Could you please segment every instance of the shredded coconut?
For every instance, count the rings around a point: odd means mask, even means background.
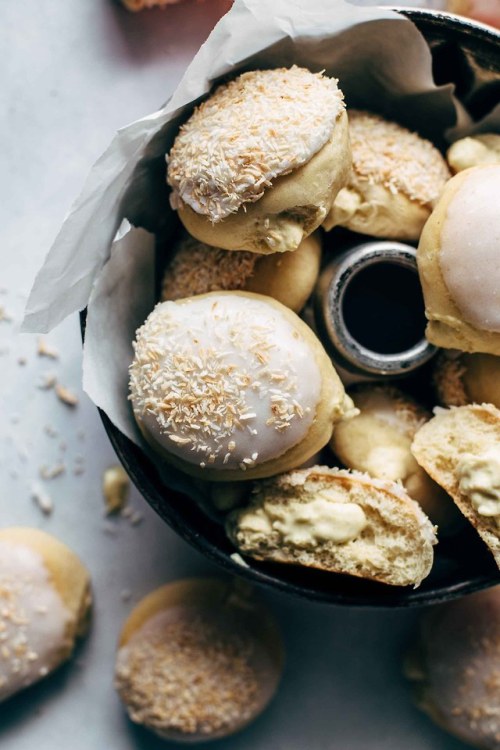
[[[175,209],[184,202],[200,214],[206,215],[215,223],[236,212],[243,203],[257,201],[277,176],[286,174],[310,160],[330,139],[337,119],[344,108],[343,95],[334,79],[294,66],[289,69],[283,68],[245,73],[227,84],[220,86],[211,97],[200,105],[181,129],[168,156],[168,183],[173,189],[172,204]]]
[[[381,184],[394,193],[401,192],[411,199],[425,206],[434,204],[451,175],[445,161],[438,150],[429,141],[393,122],[389,122],[376,115],[354,110],[349,110],[350,135],[354,170],[359,177],[368,179],[371,184]]]
[[[230,251],[211,247],[187,235],[174,250],[174,256],[165,271],[162,287],[162,300],[175,300],[215,291],[243,289],[246,281],[251,277],[256,262],[261,256],[255,253],[244,251]]]

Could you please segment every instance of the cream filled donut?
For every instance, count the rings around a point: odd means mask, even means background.
[[[115,685],[131,719],[166,739],[175,741],[196,742],[224,737],[238,731],[258,716],[273,697],[280,679],[283,663],[283,647],[279,631],[267,610],[235,585],[216,579],[188,579],[163,586],[145,597],[134,609],[122,629],[116,661]]]
[[[431,570],[433,559],[433,545],[437,542],[432,524],[415,501],[411,499],[399,483],[374,478],[362,473],[321,466],[314,466],[254,483],[252,496],[247,506],[229,513],[226,522],[226,533],[241,553],[256,559],[302,566],[376,580],[391,585],[419,585]]]
[[[438,525],[440,533],[454,530],[461,518],[450,497],[435,483],[418,463],[411,452],[411,444],[416,432],[432,415],[411,397],[393,386],[373,384],[364,384],[352,388],[349,393],[360,412],[356,417],[338,425],[330,442],[330,446],[343,465],[351,469],[366,472],[373,477],[401,482],[410,496],[419,503],[432,522]]]
[[[173,249],[173,255],[165,270],[162,285],[162,301],[175,300],[215,291],[236,290],[240,289],[270,296],[296,312],[301,310],[312,292],[318,276],[321,257],[321,240],[318,231],[303,240],[295,252],[275,253],[266,256],[246,251],[229,251],[209,246],[185,234]]]
[[[283,68],[248,72],[221,86],[195,110],[192,116],[182,127],[167,158],[167,180],[172,189],[171,202],[190,234],[212,246],[233,250],[247,250],[264,254],[295,250],[304,238],[323,222],[339,189],[345,184],[351,161],[347,122],[343,97],[335,79],[293,65],[290,69]]]
[[[146,439],[167,460],[195,476],[226,481],[272,475],[285,467],[298,466],[327,443],[335,422],[352,413],[352,403],[318,339],[296,315],[279,303],[267,297],[241,292],[219,292],[157,305],[137,334],[134,360],[130,368],[130,396],[136,420]]]
[[[447,156],[447,160],[453,172],[456,173],[472,167],[490,164],[500,164],[500,134],[486,133],[464,138],[457,141],[448,149]]]
[[[88,573],[76,555],[57,539],[39,530],[27,528],[10,528],[0,530],[0,702],[48,675],[71,656],[77,637],[83,635],[87,627],[90,608],[90,583]]]
[[[417,256],[418,268],[423,290],[428,321],[426,336],[432,343],[445,348],[453,348],[468,352],[479,352],[500,355],[500,213],[498,209],[500,190],[500,164],[473,168],[460,173],[450,180],[438,204],[422,233]]]
[[[445,161],[439,151],[427,140],[399,125],[376,115],[361,111],[349,110],[349,129],[353,161],[351,174],[348,183],[338,194],[331,210],[323,225],[327,231],[338,225],[363,234],[379,237],[413,241],[418,239],[421,231],[440,195],[446,182],[451,176]]]
[[[418,430],[412,444],[412,452],[418,462],[432,478],[446,490],[462,513],[477,531],[479,535],[488,546],[500,569],[500,410],[489,404],[473,404],[464,406],[438,410],[434,417]]]

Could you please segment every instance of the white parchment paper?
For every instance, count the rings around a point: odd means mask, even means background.
[[[89,305],[84,353],[84,388],[91,398],[126,436],[144,448],[128,400],[128,367],[132,358],[131,342],[137,329],[154,305],[154,235],[121,222],[125,215],[140,226],[164,233],[176,219],[168,204],[164,158],[183,120],[217,80],[228,73],[252,68],[299,64],[337,77],[349,107],[366,108],[402,123],[439,143],[446,132],[457,126],[471,129],[471,123],[453,97],[453,86],[437,87],[433,80],[431,55],[425,40],[410,21],[384,8],[362,8],[337,0],[236,0],[231,11],[220,21],[187,70],[171,101],[162,109],[122,129],[93,168],[82,193],[67,218],[36,279],[26,310],[25,325],[26,330],[43,332],[54,326],[67,315]]]

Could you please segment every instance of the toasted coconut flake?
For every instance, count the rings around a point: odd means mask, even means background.
[[[245,251],[233,252],[209,246],[187,235],[174,250],[174,257],[166,268],[162,286],[162,300],[175,300],[215,291],[236,290],[244,288],[246,280],[253,274],[255,263],[261,256],[257,254]]]
[[[425,206],[432,206],[439,197],[447,180],[451,175],[444,159],[431,142],[393,122],[388,121],[376,115],[361,111],[349,110],[350,135],[353,158],[353,167],[356,174],[374,184],[381,184],[394,193],[401,192],[412,200]]]

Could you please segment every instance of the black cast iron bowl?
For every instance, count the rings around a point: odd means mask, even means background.
[[[225,535],[223,526],[210,518],[191,498],[168,488],[161,479],[155,466],[141,450],[124,436],[101,411],[102,421],[116,453],[133,482],[158,515],[189,543],[228,572],[258,584],[275,588],[292,595],[312,600],[344,605],[398,607],[425,605],[447,600],[500,583],[500,575],[491,555],[472,528],[467,525],[459,534],[448,539],[442,539],[436,548],[435,563],[430,575],[418,589],[391,587],[359,579],[296,567],[249,560],[249,567],[243,567],[231,559],[234,548]],[[449,14],[420,10],[397,9],[414,22],[429,44],[433,56],[435,77],[437,84],[453,82],[461,100],[475,119],[482,118],[500,99],[500,34],[492,29]],[[85,314],[82,314],[82,331],[85,325]]]

